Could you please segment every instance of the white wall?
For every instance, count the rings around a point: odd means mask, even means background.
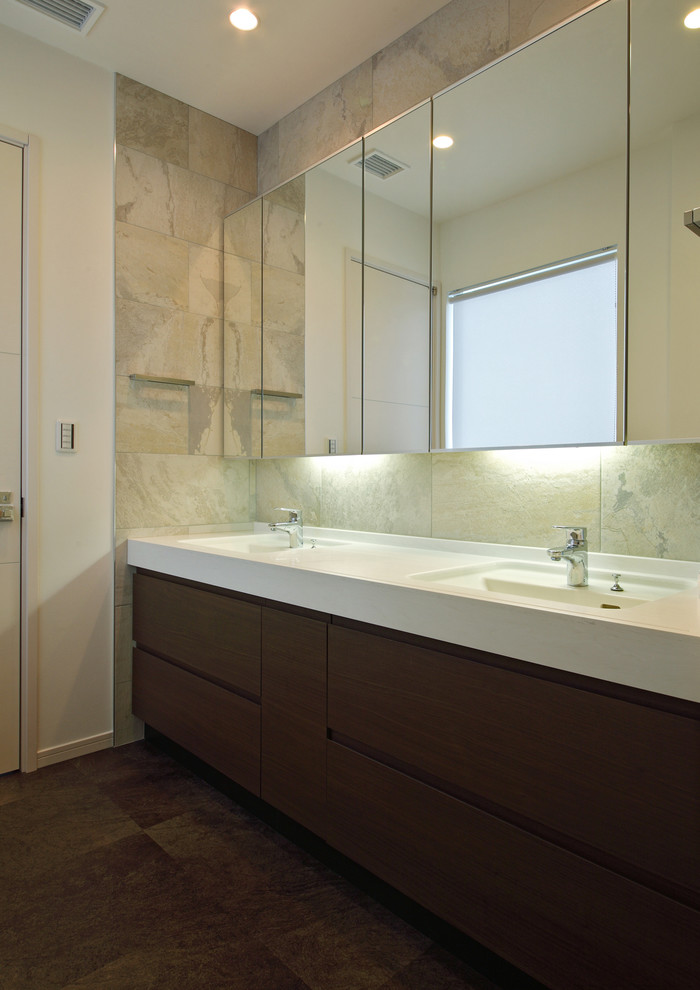
[[[36,218],[36,237],[30,247],[37,258],[31,286],[37,304],[28,330],[37,358],[37,372],[30,384],[30,400],[37,411],[35,441],[29,452],[29,466],[37,468],[38,504],[27,505],[28,523],[37,535],[38,655],[37,744],[40,765],[78,753],[79,747],[94,748],[108,744],[112,727],[113,475],[113,163],[114,117],[113,75],[5,28],[0,28],[0,125],[31,133],[36,182],[29,188],[30,208]],[[56,454],[54,447],[55,421],[60,418],[77,422],[79,450],[71,454]]]
[[[623,159],[613,159],[563,177],[559,180],[436,226],[435,235],[440,266],[435,273],[445,292],[523,271],[617,243],[622,253],[625,245],[625,164]]]

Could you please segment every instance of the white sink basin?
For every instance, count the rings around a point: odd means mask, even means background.
[[[290,550],[301,551],[340,546],[345,544],[341,541],[312,538],[305,538],[303,547],[289,548],[289,537],[283,533],[223,534],[219,536],[199,538],[186,538],[178,541],[184,544],[214,550],[223,550],[235,553],[248,554],[277,553]]]
[[[620,578],[621,592],[610,591],[613,580],[610,571],[590,570],[588,587],[569,587],[566,583],[566,568],[560,564],[532,563],[505,560],[481,565],[467,565],[410,575],[413,581],[447,589],[484,591],[496,594],[531,598],[592,608],[613,609],[631,608],[647,602],[692,589],[695,583],[688,579],[630,573]]]

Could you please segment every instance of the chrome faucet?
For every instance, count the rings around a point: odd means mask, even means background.
[[[272,522],[268,524],[272,531],[282,530],[288,534],[290,548],[303,547],[303,521],[301,509],[293,509],[280,507],[276,507],[274,511],[285,512],[289,514],[288,520],[280,522]]]
[[[551,548],[546,550],[552,561],[565,560],[567,565],[567,585],[574,587],[583,587],[588,585],[588,547],[585,527],[577,527],[557,525],[552,528],[565,530],[567,534],[567,542],[565,546]]]

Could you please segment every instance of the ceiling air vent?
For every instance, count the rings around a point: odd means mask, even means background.
[[[106,7],[100,4],[92,2],[88,3],[81,0],[18,0],[16,1],[50,17],[83,34],[87,34]]]
[[[381,179],[386,179],[395,175],[402,171],[406,170],[408,166],[376,149],[366,152],[364,159],[364,167],[365,171]],[[363,163],[363,159],[361,155],[351,163],[362,169]]]

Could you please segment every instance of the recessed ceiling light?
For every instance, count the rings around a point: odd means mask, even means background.
[[[233,26],[243,31],[250,31],[257,27],[258,23],[258,19],[256,15],[246,8],[238,8],[231,13],[229,19]]]
[[[688,13],[684,20],[685,26],[690,29],[696,29],[700,28],[700,8],[697,8]]]
[[[450,136],[446,135],[438,135],[433,140],[433,144],[435,148],[442,149],[446,149],[452,146],[454,142]]]

